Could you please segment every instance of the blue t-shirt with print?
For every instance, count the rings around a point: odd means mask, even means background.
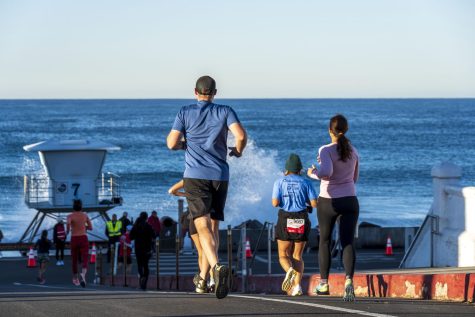
[[[185,167],[184,178],[190,178],[212,180],[225,181],[229,181],[229,167],[226,161],[227,153],[227,145],[228,127],[234,123],[239,123],[239,119],[233,109],[229,106],[216,104],[206,101],[198,101],[198,103],[182,107],[178,113],[172,128],[182,133],[186,139],[185,162]]]
[[[311,182],[296,174],[290,174],[277,179],[274,184],[272,198],[280,201],[279,207],[288,212],[298,212],[306,209],[307,204],[312,200],[317,199],[317,194]]]

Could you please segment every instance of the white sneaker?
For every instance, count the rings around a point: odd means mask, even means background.
[[[303,291],[300,285],[301,284],[294,286],[291,293],[291,296],[301,296],[303,295]]]
[[[291,267],[290,267],[286,274],[286,275],[282,283],[282,288],[281,286],[282,291],[287,292],[291,289],[293,282],[297,274],[297,271]]]
[[[64,261],[61,261],[61,266],[64,266]]]
[[[56,266],[61,266],[61,261],[58,260],[56,263]]]

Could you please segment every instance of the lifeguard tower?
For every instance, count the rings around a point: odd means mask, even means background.
[[[100,217],[105,221],[109,220],[107,211],[122,204],[122,198],[120,192],[119,176],[111,173],[103,173],[102,170],[107,152],[117,151],[121,148],[101,141],[85,140],[50,140],[24,146],[25,151],[38,151],[43,170],[42,174],[24,175],[24,195],[26,205],[38,211],[21,238],[19,242],[32,242],[46,217],[57,219],[61,213],[72,213],[72,204],[74,199],[81,199],[83,204],[83,211],[97,213],[92,219]]]

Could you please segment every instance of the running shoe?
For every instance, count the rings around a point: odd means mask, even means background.
[[[144,291],[146,290],[147,282],[147,278],[145,277],[140,277],[139,279],[139,283],[140,289]]]
[[[199,279],[197,284],[196,285],[195,291],[198,293],[202,294],[207,292],[208,290],[207,284],[205,279],[202,279],[198,274],[198,277]]]
[[[213,279],[209,280],[211,281],[208,286],[208,292],[211,293],[215,293],[216,285]]]
[[[352,279],[347,278],[345,281],[345,288],[343,298],[344,301],[352,302],[355,301],[355,296],[353,283]]]
[[[85,274],[83,275],[81,272],[80,277],[80,283],[81,287],[85,288],[86,285]]]
[[[199,281],[200,281],[200,277],[199,273],[196,273],[193,278],[193,283],[196,287]]]
[[[301,296],[303,295],[303,291],[299,283],[298,285],[294,286],[290,295],[293,296]]]
[[[43,285],[44,284],[46,283],[46,279],[44,278],[42,278],[39,282],[39,284]]]
[[[282,283],[281,289],[283,290],[281,291],[287,292],[291,289],[293,282],[298,272],[291,267],[287,272],[285,277]]]
[[[319,283],[315,289],[315,294],[320,295],[329,295],[329,284],[327,283]]]
[[[56,266],[61,266],[61,261],[59,260],[56,262]]]
[[[228,295],[229,291],[229,269],[227,266],[217,263],[214,268],[214,274],[213,274],[215,282],[215,294],[218,299],[220,299],[224,298]]]
[[[80,284],[79,279],[76,277],[75,276],[72,280],[72,281],[75,286],[79,286]]]

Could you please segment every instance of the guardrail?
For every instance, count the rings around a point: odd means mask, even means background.
[[[42,204],[54,201],[55,197],[55,191],[53,185],[55,181],[45,175],[39,175],[33,174],[24,176],[24,200],[27,205],[33,208],[40,206]],[[95,181],[95,188],[97,195],[97,205],[120,205],[122,202],[121,191],[120,176],[110,172],[102,173],[100,178]],[[76,192],[79,188],[79,184],[72,184],[76,197]]]

